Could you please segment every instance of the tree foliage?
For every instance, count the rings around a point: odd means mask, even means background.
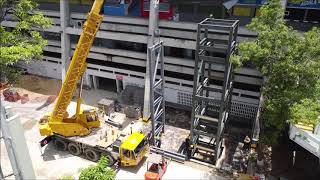
[[[296,123],[295,124],[299,122],[308,125],[312,125],[315,127],[319,122],[320,124],[320,105],[319,101],[316,101],[312,99],[304,99],[300,102],[302,103],[298,103],[292,104],[294,105],[290,107],[290,117],[289,121],[292,123]]]
[[[285,128],[287,120],[292,117],[291,113],[294,113],[294,117],[298,117],[297,112],[293,112],[295,108],[289,109],[293,105],[297,105],[307,99],[319,103],[316,99],[319,91],[320,59],[320,29],[314,28],[308,32],[304,33],[300,33],[287,26],[283,18],[284,13],[279,0],[269,0],[267,5],[263,6],[260,10],[260,15],[252,20],[252,22],[246,27],[259,35],[255,41],[239,43],[239,48],[240,56],[235,56],[231,58],[234,64],[239,65],[247,61],[252,61],[256,67],[266,79],[263,85],[262,93],[265,99],[265,104],[262,115],[264,131],[261,138],[267,143],[275,143],[277,139],[281,134]]]
[[[74,180],[73,176],[64,176],[58,179],[59,180]]]
[[[2,74],[1,78],[6,77],[7,81],[14,82],[17,77],[16,71],[13,67],[18,61],[22,60],[26,62],[32,61],[36,59],[41,59],[41,55],[43,51],[43,49],[46,45],[47,41],[43,39],[40,33],[42,30],[51,26],[51,21],[40,13],[34,11],[38,4],[31,0],[0,0],[0,66]],[[13,24],[12,21],[16,21]],[[10,23],[8,22],[10,19]]]
[[[115,172],[111,169],[108,166],[108,159],[104,156],[102,156],[96,166],[91,166],[82,170],[81,171],[79,178],[79,180],[115,180]]]

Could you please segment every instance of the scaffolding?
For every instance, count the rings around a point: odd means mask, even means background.
[[[165,118],[165,112],[164,89],[164,48],[163,43],[161,40],[160,42],[148,48],[148,52],[150,80],[150,103],[151,123],[152,129],[151,127],[152,132],[151,141],[152,145],[156,146],[160,146],[160,141],[161,133],[164,132]]]
[[[207,18],[198,24],[197,33],[196,50],[195,59],[193,95],[191,122],[191,157],[203,161],[213,164],[216,162],[221,154],[222,146],[223,133],[227,122],[231,104],[233,85],[233,67],[230,61],[230,56],[236,52],[237,42],[237,35],[239,23],[238,20],[226,20]],[[224,75],[220,80],[224,82],[221,88],[213,85],[214,76],[212,67],[214,63],[221,65],[224,65]]]

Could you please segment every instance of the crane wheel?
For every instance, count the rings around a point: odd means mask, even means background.
[[[67,143],[65,141],[57,139],[55,139],[54,142],[54,144],[57,150],[64,151],[66,151],[68,146],[67,147]]]
[[[74,143],[69,143],[68,145],[68,149],[71,154],[77,156],[79,156],[81,153],[81,151],[78,145]]]
[[[85,155],[87,159],[91,161],[96,162],[100,159],[100,154],[97,152],[91,149],[86,149],[84,152]]]
[[[115,162],[114,158],[110,155],[105,153],[102,153],[101,156],[105,156],[107,158],[108,162],[108,166],[110,166],[111,167]]]

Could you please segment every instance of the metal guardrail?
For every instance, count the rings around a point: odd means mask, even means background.
[[[150,150],[153,153],[160,154],[166,157],[176,161],[179,162],[184,163],[186,160],[186,156],[183,154],[177,153],[170,151],[162,149],[157,147],[152,146],[151,145]]]

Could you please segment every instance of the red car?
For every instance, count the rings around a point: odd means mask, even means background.
[[[168,163],[161,155],[157,154],[150,154],[152,155],[148,158],[147,167],[147,171],[144,176],[145,178],[145,180],[158,180],[162,179],[163,176],[166,171]]]
[[[168,0],[159,0],[159,19],[166,20],[171,20],[173,19],[174,11],[174,6],[169,3]],[[141,16],[145,18],[148,18],[149,16],[150,0],[140,0],[141,5],[140,6]]]

